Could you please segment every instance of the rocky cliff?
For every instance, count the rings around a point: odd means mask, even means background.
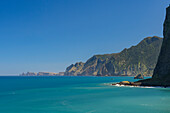
[[[75,64],[72,64],[68,67],[67,67],[64,75],[74,75],[72,76],[77,75],[81,73],[83,66],[84,68],[84,63],[83,62],[79,62]]]
[[[146,86],[162,86],[167,87],[165,86],[170,86],[170,5],[166,10],[166,17],[164,23],[163,35],[164,35],[163,41],[160,53],[158,59],[153,75],[151,79],[148,79],[136,82],[136,83]]]
[[[162,38],[160,38],[155,36],[153,37],[148,37],[141,41],[139,44],[128,49],[125,49],[119,53],[108,54],[100,55],[95,55],[89,59],[84,63],[80,62],[75,64],[73,64],[66,68],[65,75],[82,75],[87,76],[85,75],[104,76],[134,76],[140,73],[146,76],[151,76],[155,67],[159,53],[161,46],[162,42]]]
[[[158,61],[154,71],[153,78],[166,78],[166,77],[170,78],[170,8],[169,6],[166,10],[166,17],[164,23],[164,28],[163,33],[164,37],[161,49],[160,54],[158,58]]]
[[[170,6],[166,8],[166,17],[164,23],[163,35],[164,35],[162,46],[160,52],[156,66],[154,70],[154,72],[152,78],[138,81],[133,83],[133,82],[128,83],[128,85],[126,82],[126,85],[143,86],[161,86],[165,87],[170,86]],[[123,84],[124,86],[124,83],[120,82],[121,83],[116,83],[121,85]],[[115,85],[114,83],[113,85]]]

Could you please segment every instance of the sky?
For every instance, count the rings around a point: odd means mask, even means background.
[[[54,72],[63,72],[69,65],[80,61],[84,62],[95,54],[102,54],[115,53],[119,52],[125,48],[127,48],[137,44],[146,37],[151,36],[158,36],[163,37],[163,23],[165,18],[166,8],[169,6],[170,0],[0,0],[0,75],[13,75],[28,71],[35,72],[43,71]]]

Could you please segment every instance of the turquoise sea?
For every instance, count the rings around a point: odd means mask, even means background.
[[[134,81],[133,77],[29,77],[13,76],[9,77],[2,76],[0,79],[0,113],[170,113],[170,89],[166,88],[150,88],[128,87],[124,87],[110,86],[109,83],[122,81],[125,80],[129,80]]]

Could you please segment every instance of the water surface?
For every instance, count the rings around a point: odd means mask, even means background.
[[[133,77],[18,77],[14,77],[0,77],[0,113],[133,113],[170,113],[170,89],[162,88],[149,88],[127,87],[121,87],[111,86],[106,83],[117,82],[124,80],[134,81]]]

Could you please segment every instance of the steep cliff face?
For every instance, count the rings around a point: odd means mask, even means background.
[[[170,80],[170,8],[169,6],[166,10],[166,17],[164,23],[164,28],[163,33],[164,37],[161,49],[160,54],[158,58],[158,61],[156,67],[154,71],[153,78],[165,79],[163,78],[165,78]]]
[[[140,73],[146,76],[150,76],[153,74],[153,70],[155,67],[159,53],[161,46],[162,42],[162,38],[160,38],[155,36],[153,37],[148,37],[141,41],[139,44],[128,49],[125,49],[119,53],[108,54],[102,55],[95,55],[88,60],[84,63],[76,63],[74,66],[73,64],[66,69],[65,74],[66,75],[85,75],[104,76],[113,76],[117,75],[117,76],[121,75],[134,76]]]
[[[135,82],[134,84],[136,85],[149,86],[163,86],[165,87],[170,86],[170,5],[166,10],[166,17],[164,23],[164,27],[163,34],[164,36],[162,45],[160,53],[158,59],[153,75],[151,79],[147,79]]]
[[[159,78],[157,79],[161,79],[170,80],[170,8],[169,6],[166,10],[166,17],[164,23],[164,29],[163,33],[164,37],[161,49],[160,54],[158,58],[158,61],[154,71],[153,78],[155,79]]]

